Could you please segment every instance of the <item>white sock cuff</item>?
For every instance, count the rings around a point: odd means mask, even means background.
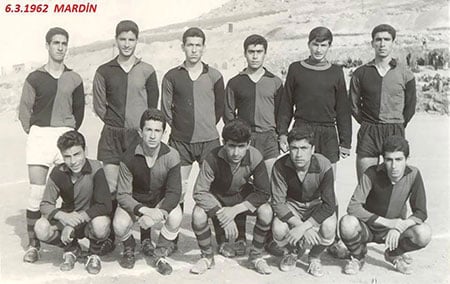
[[[30,191],[28,201],[28,205],[27,209],[31,211],[39,211],[40,207],[40,203],[42,200],[45,188],[45,185],[39,185],[31,184],[30,187]]]
[[[334,237],[330,239],[325,239],[324,237],[320,236],[321,241],[320,244],[325,246],[329,246],[333,244],[335,239]]]
[[[160,233],[163,236],[168,240],[175,240],[178,235],[179,231],[178,229],[176,232],[171,232],[167,229],[166,225],[164,225],[161,230]]]

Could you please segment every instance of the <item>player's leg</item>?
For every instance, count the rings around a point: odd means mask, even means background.
[[[362,267],[364,263],[364,259],[367,252],[367,247],[366,245],[369,240],[369,236],[370,232],[367,226],[363,226],[361,222],[355,217],[351,215],[346,215],[341,218],[339,225],[341,237],[344,243],[350,252],[350,259],[344,268],[344,273],[349,274],[357,274]]]
[[[318,277],[324,276],[323,275],[322,267],[320,258],[323,251],[328,247],[333,244],[335,240],[335,236],[337,224],[337,220],[335,214],[334,214],[323,221],[319,228],[318,234],[320,238],[320,243],[316,245],[312,246],[311,250],[310,250],[308,259],[309,263],[308,272],[312,275]]]
[[[202,274],[214,266],[214,255],[212,245],[211,231],[209,225],[208,220],[208,216],[204,210],[196,205],[193,210],[192,217],[192,228],[196,236],[197,240],[201,253],[201,259],[190,269],[191,273],[198,274]]]
[[[120,266],[124,268],[130,269],[134,267],[135,261],[135,251],[136,243],[131,230],[134,222],[132,218],[125,210],[120,207],[117,207],[114,217],[113,222],[113,227],[116,235],[123,244],[124,248],[123,252],[122,257],[119,261]]]
[[[286,235],[288,234],[290,229],[288,224],[282,221],[278,218],[274,216],[272,224],[272,231],[274,240],[278,247],[285,249],[286,251],[280,261],[279,268],[282,271],[290,271],[295,268],[298,256],[298,250],[294,247],[289,244],[286,239]]]
[[[255,270],[261,274],[271,274],[272,271],[266,262],[262,257],[262,253],[264,248],[264,243],[266,239],[267,233],[270,229],[273,217],[273,212],[271,207],[267,202],[258,208],[256,212],[256,221],[253,233],[253,237],[252,246],[249,253],[249,261],[255,269]]]
[[[102,252],[102,245],[107,239],[110,234],[111,221],[109,216],[97,216],[90,221],[86,227],[86,235],[90,241],[89,250],[89,256],[86,262],[85,266],[88,273],[93,274],[98,274],[101,269],[101,261],[99,256]]]
[[[377,157],[368,157],[362,156],[359,154],[358,153],[356,159],[356,163],[357,175],[358,179],[360,179],[366,170],[370,167],[378,164],[379,162],[379,158]]]

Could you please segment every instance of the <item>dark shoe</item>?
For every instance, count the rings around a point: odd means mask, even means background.
[[[265,245],[265,250],[270,254],[274,256],[282,257],[288,253],[288,251],[282,247],[278,246],[276,242],[272,240],[272,241],[267,242]]]
[[[86,269],[87,270],[89,274],[98,274],[101,270],[101,262],[100,257],[94,254],[93,254],[89,256],[85,265]]]
[[[25,253],[23,257],[23,261],[28,263],[32,263],[36,262],[39,258],[40,257],[39,253],[39,249],[35,247],[31,246],[30,246]]]
[[[135,258],[134,249],[130,247],[125,247],[123,253],[122,257],[119,262],[120,266],[127,269],[131,269],[134,267],[135,263]]]
[[[242,239],[240,240],[238,240],[234,245],[234,249],[236,257],[237,256],[244,256],[246,254],[246,250],[247,246],[246,240]]]
[[[114,240],[113,240],[109,238],[102,243],[100,250],[99,255],[105,255],[110,253],[114,251],[115,247]]]
[[[220,254],[228,258],[231,258],[236,256],[236,253],[234,249],[231,245],[231,244],[227,242],[223,242],[225,243],[220,244],[219,249],[219,254]]]
[[[279,267],[281,271],[285,272],[293,270],[296,266],[297,258],[297,254],[294,254],[290,253],[286,255],[281,259]]]
[[[144,239],[141,243],[141,247],[142,251],[145,256],[154,256],[154,253],[155,247],[152,242],[151,239]]]
[[[172,267],[169,263],[165,258],[159,258],[156,263],[157,270],[160,274],[165,275],[169,275],[173,272],[173,268]]]
[[[68,251],[63,254],[63,263],[61,263],[60,268],[61,271],[69,271],[73,269],[77,258],[76,254],[74,252]]]

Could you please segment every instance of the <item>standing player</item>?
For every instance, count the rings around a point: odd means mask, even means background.
[[[205,34],[198,28],[194,27],[184,31],[181,48],[185,54],[185,60],[181,65],[170,70],[165,74],[162,84],[162,110],[171,129],[169,144],[180,153],[181,163],[181,172],[183,191],[181,202],[183,207],[184,195],[187,189],[188,181],[193,162],[196,161],[200,164],[212,149],[220,145],[218,132],[216,126],[223,114],[224,102],[224,83],[221,73],[201,61],[205,46]]]
[[[237,117],[241,118],[249,124],[252,131],[251,144],[262,153],[270,177],[273,164],[279,155],[278,138],[276,131],[276,121],[279,103],[283,90],[282,80],[264,68],[264,60],[267,53],[268,44],[266,39],[259,35],[254,34],[246,38],[244,42],[244,54],[247,61],[247,67],[228,82],[226,89],[224,117],[225,123]],[[236,250],[235,254],[239,255],[245,252],[245,215],[243,220],[236,220],[239,232],[238,240],[235,246]],[[271,253],[280,254],[274,244],[269,241],[266,247]]]
[[[320,257],[325,248],[333,243],[335,236],[337,219],[334,212],[336,203],[334,189],[334,180],[332,167],[329,160],[322,155],[314,152],[314,131],[306,125],[302,125],[297,128],[293,128],[288,136],[289,153],[277,160],[274,166],[272,174],[272,206],[276,215],[274,219],[272,228],[275,241],[281,246],[288,246],[291,253],[284,256],[280,263],[280,269],[285,272],[295,268],[297,259],[303,254],[306,244],[312,246],[309,255],[309,263],[308,272],[312,275],[318,277],[323,275]]]
[[[98,161],[87,159],[85,149],[85,140],[82,134],[73,130],[63,134],[57,141],[57,146],[61,152],[64,163],[53,168],[46,185],[43,198],[40,207],[43,217],[37,221],[34,229],[38,238],[42,241],[50,244],[57,245],[64,248],[63,263],[59,266],[62,271],[72,270],[77,259],[81,254],[81,248],[77,240],[86,237],[90,240],[89,249],[89,256],[85,267],[90,274],[98,274],[101,269],[101,262],[99,256],[103,241],[108,237],[110,229],[110,217],[112,207],[110,195],[108,186],[101,163]],[[56,207],[57,201],[61,197],[62,203],[60,208]]]
[[[44,191],[49,167],[62,161],[61,154],[56,146],[58,137],[69,130],[79,128],[84,117],[85,97],[82,80],[80,76],[64,65],[64,59],[67,51],[69,36],[66,30],[55,26],[46,33],[46,47],[48,51],[48,61],[45,65],[29,74],[24,85],[19,107],[19,119],[25,132],[28,134],[26,152],[26,162],[28,166],[28,171],[30,186],[30,191],[26,213],[29,246],[23,258],[25,262],[31,263],[37,261],[39,257],[40,244],[35,235],[33,228],[35,223],[41,216],[39,207]]]
[[[124,244],[124,252],[119,263],[122,267],[130,269],[134,267],[135,261],[134,251],[136,244],[131,229],[136,220],[142,229],[148,230],[154,225],[164,222],[155,250],[149,235],[145,236],[141,234],[141,243],[144,256],[156,256],[156,265],[158,272],[164,275],[170,274],[173,269],[165,258],[173,252],[175,248],[174,240],[177,238],[182,219],[182,211],[179,205],[181,190],[180,160],[178,152],[160,141],[165,129],[166,123],[162,112],[154,108],[144,111],[141,117],[139,133],[143,141],[135,147],[126,152],[120,166],[119,172],[117,200],[120,206],[116,210],[113,222],[115,232]]]
[[[353,116],[360,125],[358,134],[356,167],[358,180],[369,166],[378,164],[384,139],[391,135],[398,135],[405,136],[405,128],[415,113],[416,99],[416,92],[415,79],[413,73],[392,57],[396,32],[391,25],[382,24],[375,27],[372,31],[372,44],[375,54],[375,59],[355,70],[350,83],[350,91],[352,111]]]
[[[302,125],[310,125],[314,130],[315,139],[314,143],[316,153],[320,153],[330,160],[336,178],[336,164],[340,157],[344,159],[350,155],[352,129],[351,120],[351,111],[342,67],[329,63],[326,56],[331,45],[333,38],[331,31],[325,27],[317,27],[310,31],[308,45],[311,55],[305,60],[295,62],[290,65],[285,84],[285,94],[282,98],[279,111],[280,117],[279,121],[280,145],[282,150],[286,151],[288,147],[286,134],[293,115],[295,119],[294,127]],[[342,243],[338,241],[338,234],[334,245],[328,251],[336,257],[342,258],[346,256],[345,248]],[[339,210],[336,206],[336,217]],[[295,105],[295,114],[292,110]]]
[[[412,258],[405,253],[423,248],[431,241],[431,228],[424,222],[427,217],[426,196],[422,178],[420,172],[417,168],[407,165],[407,160],[409,156],[409,143],[401,136],[390,136],[385,138],[382,149],[384,164],[372,166],[366,170],[360,180],[350,201],[347,211],[349,215],[344,216],[340,222],[341,237],[351,253],[351,257],[344,269],[345,274],[357,274],[364,264],[364,259],[367,252],[367,243],[371,242],[382,243],[386,244],[385,260],[391,263],[397,271],[406,274],[412,273],[411,264]],[[406,216],[408,201],[412,212],[411,216]]]
[[[124,152],[131,147],[136,146],[139,140],[139,114],[151,107],[157,107],[159,95],[156,73],[152,65],[145,63],[135,56],[135,51],[139,34],[138,25],[132,21],[125,20],[118,23],[116,27],[115,38],[119,53],[117,57],[99,67],[96,72],[93,83],[93,103],[95,112],[105,124],[101,133],[98,145],[98,159],[103,162],[105,173],[113,199],[113,210],[117,205],[115,198],[120,159]],[[106,250],[114,250],[114,233],[112,232],[108,246]]]
[[[214,255],[211,240],[211,232],[208,219],[216,219],[224,233],[227,240],[232,241],[237,238],[238,232],[235,220],[237,216],[256,212],[256,222],[253,234],[253,243],[249,255],[249,261],[255,270],[262,274],[271,274],[271,269],[262,257],[264,242],[272,220],[273,211],[268,203],[270,196],[270,187],[268,174],[261,153],[250,145],[251,129],[245,122],[239,119],[235,119],[226,124],[223,129],[222,134],[224,145],[213,149],[207,156],[203,163],[194,188],[194,199],[196,203],[192,215],[192,227],[197,239],[201,252],[201,258],[190,271],[195,274],[201,274],[214,266]]]

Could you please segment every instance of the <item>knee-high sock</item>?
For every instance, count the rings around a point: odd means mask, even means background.
[[[216,241],[219,245],[225,242],[226,241],[224,229],[220,226],[220,223],[216,216],[212,217],[212,221],[215,233]]]
[[[36,236],[34,230],[34,226],[36,222],[41,216],[39,209],[45,188],[45,185],[39,185],[31,184],[30,187],[27,210],[26,211],[27,231],[29,239],[29,243],[31,246],[39,248],[40,246],[39,241]]]
[[[237,240],[246,240],[246,221],[247,219],[245,214],[241,214],[236,216],[235,220],[237,227],[238,231],[238,235]]]
[[[268,232],[270,228],[270,224],[267,225],[262,223],[257,217],[253,233],[253,235],[252,248],[250,249],[249,256],[250,259],[256,259],[260,257],[261,257],[263,251],[264,245],[264,243],[266,239],[267,232]]]
[[[351,255],[352,256],[360,260],[364,258],[367,252],[367,248],[365,243],[363,243],[362,236],[360,232],[353,238],[349,239],[345,239],[343,238],[342,240],[348,249]]]
[[[208,222],[203,226],[195,226],[194,222],[193,224],[192,222],[192,227],[197,239],[198,244],[201,251],[202,255],[207,256],[212,256],[213,254],[211,235],[211,231]]]
[[[424,248],[423,247],[416,244],[409,238],[403,238],[399,240],[398,246],[395,250],[391,251],[387,251],[390,256],[398,256],[403,254],[407,252],[418,250],[422,248]]]

